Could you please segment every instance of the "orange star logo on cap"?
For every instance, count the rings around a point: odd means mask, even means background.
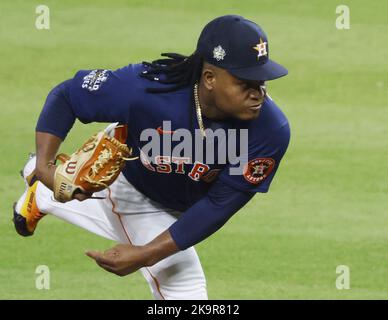
[[[263,56],[266,56],[268,54],[266,44],[267,46],[267,42],[263,42],[262,38],[260,38],[260,42],[254,47],[252,48],[258,51],[258,59]]]

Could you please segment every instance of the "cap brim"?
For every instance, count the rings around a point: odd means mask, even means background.
[[[253,66],[254,67],[248,67],[236,69],[227,69],[231,74],[241,79],[257,81],[262,81],[273,80],[284,76],[288,74],[288,70],[284,67],[277,63],[269,59],[265,64]]]

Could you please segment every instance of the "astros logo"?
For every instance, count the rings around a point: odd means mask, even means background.
[[[271,173],[273,169],[275,164],[275,160],[271,158],[256,158],[256,159],[249,161],[244,168],[244,178],[249,182],[253,184],[258,184],[268,177],[270,173]]]
[[[263,56],[266,56],[268,54],[266,44],[267,46],[267,42],[263,42],[262,38],[260,38],[260,42],[254,47],[252,48],[258,51],[258,56],[257,54],[258,59]]]

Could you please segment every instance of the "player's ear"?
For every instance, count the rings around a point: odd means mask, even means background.
[[[212,90],[214,86],[216,79],[216,73],[214,69],[210,65],[206,64],[204,64],[204,66],[202,70],[202,77],[204,85],[208,90]]]

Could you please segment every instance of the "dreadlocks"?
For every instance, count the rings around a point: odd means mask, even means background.
[[[149,80],[158,82],[164,84],[171,85],[164,88],[147,88],[146,91],[150,93],[165,93],[178,90],[183,87],[194,84],[200,77],[202,65],[202,58],[196,51],[192,55],[188,56],[175,53],[162,53],[161,56],[168,58],[164,59],[153,60],[151,63],[147,62],[143,62],[144,65],[150,68],[139,75]],[[165,77],[162,79],[158,78],[162,73]]]

